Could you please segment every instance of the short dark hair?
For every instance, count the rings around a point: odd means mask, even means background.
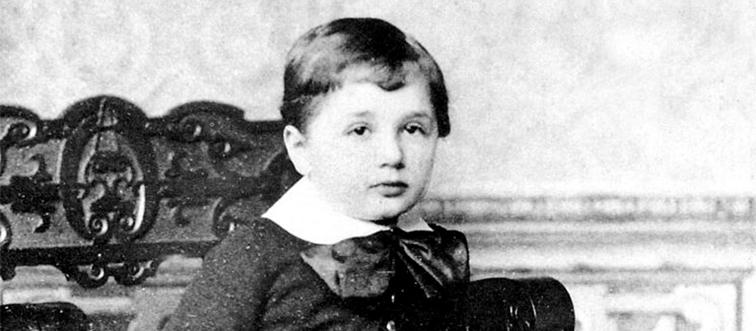
[[[304,132],[307,122],[313,115],[315,106],[320,97],[341,87],[350,76],[345,70],[363,65],[369,69],[366,77],[360,77],[388,91],[398,89],[405,85],[408,74],[418,72],[428,81],[431,102],[436,116],[440,137],[444,137],[450,133],[450,125],[448,113],[448,96],[442,72],[433,58],[421,44],[393,25],[381,19],[369,18],[342,18],[313,28],[298,39],[287,55],[284,77],[284,88],[283,101],[280,109],[284,124],[292,125]]]

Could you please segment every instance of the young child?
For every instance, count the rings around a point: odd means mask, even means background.
[[[290,159],[302,177],[262,217],[237,228],[205,257],[202,271],[190,286],[167,326],[170,330],[448,330],[454,322],[454,294],[464,288],[469,279],[467,244],[463,235],[410,217],[399,218],[422,198],[429,182],[438,140],[449,133],[448,100],[442,73],[430,54],[415,40],[385,21],[369,18],[349,18],[336,20],[314,28],[298,39],[287,56],[281,112],[286,125],[282,136]]]

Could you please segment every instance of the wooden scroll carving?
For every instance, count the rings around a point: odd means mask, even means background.
[[[192,102],[177,107],[161,118],[149,118],[135,105],[115,96],[98,96],[78,102],[67,109],[59,119],[43,120],[27,109],[0,105],[0,276],[5,280],[13,278],[15,266],[53,265],[84,287],[102,286],[111,275],[118,283],[126,285],[137,284],[155,273],[160,262],[167,255],[201,256],[247,214],[257,214],[279,196],[296,177],[282,150],[280,122],[246,122],[241,110],[229,105],[210,102]]]

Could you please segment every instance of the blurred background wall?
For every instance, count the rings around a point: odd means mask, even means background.
[[[756,4],[746,0],[615,1],[611,0],[547,1],[287,1],[10,1],[0,3],[0,104],[25,106],[46,119],[56,118],[72,103],[98,94],[114,94],[135,103],[152,116],[158,116],[185,102],[203,100],[226,102],[244,109],[248,120],[277,119],[284,56],[294,39],[311,27],[341,16],[370,16],[384,18],[419,39],[442,66],[451,95],[452,133],[440,147],[434,182],[423,211],[470,234],[476,276],[554,275],[565,281],[574,296],[581,330],[754,330],[756,322],[743,311],[756,308],[754,202],[756,192],[756,116],[752,110],[756,100]],[[132,318],[144,310],[144,294],[160,290],[180,295],[181,281],[163,280],[149,286],[155,291],[114,289],[121,308]],[[40,285],[28,279],[4,293],[8,300],[26,301]],[[51,288],[66,297],[61,288],[81,293],[59,281]],[[90,309],[103,306],[95,300]]]

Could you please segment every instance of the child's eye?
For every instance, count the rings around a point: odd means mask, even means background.
[[[357,126],[353,128],[347,133],[359,136],[361,136],[365,135],[368,131],[368,127],[366,126]]]
[[[418,134],[416,133],[422,134],[426,134],[427,132],[424,127],[418,124],[406,124],[404,130],[411,134]]]

